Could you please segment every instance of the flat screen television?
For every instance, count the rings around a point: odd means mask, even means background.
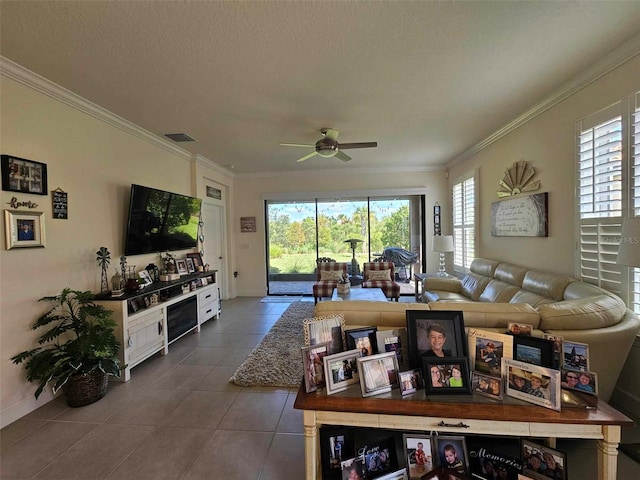
[[[133,184],[131,190],[124,252],[126,256],[131,255],[188,249],[196,247],[202,200],[197,198]]]

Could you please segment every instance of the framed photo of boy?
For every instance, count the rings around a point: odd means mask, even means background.
[[[359,382],[359,366],[357,362],[361,354],[360,350],[355,349],[353,350],[327,355],[323,357],[324,366],[324,370],[326,378],[326,385],[327,395],[329,395],[346,390],[348,386]],[[332,342],[326,342],[329,344]]]
[[[468,334],[470,357],[470,362],[472,369],[484,374],[497,377],[501,375],[501,358],[512,358],[514,337],[515,336],[476,329],[469,329]]]
[[[422,368],[421,356],[442,357],[467,357],[467,345],[462,311],[442,311],[408,310],[406,312],[409,353],[409,364],[411,368]]]
[[[455,472],[462,474],[467,474],[469,470],[469,462],[465,438],[464,436],[458,436],[438,435],[434,437],[435,442],[434,446],[439,465]]]
[[[376,337],[377,327],[364,327],[361,328],[345,330],[346,346],[346,350],[359,349],[361,352],[362,356],[370,356],[378,353],[377,336]]]
[[[467,364],[467,359],[463,357],[445,358],[441,358],[422,356],[424,377],[427,395],[471,394],[469,371]]]
[[[2,186],[2,190],[29,194],[48,195],[47,176],[47,165],[43,163],[7,155],[1,155]]]
[[[506,395],[526,401],[540,406],[558,411],[561,411],[561,395],[560,372],[557,370],[538,366],[515,360],[506,358],[502,360],[503,372],[503,377],[508,379],[506,387]]]
[[[402,396],[414,393],[419,389],[424,388],[424,384],[422,375],[422,371],[419,369],[408,370],[410,371],[399,372],[399,385]]]
[[[403,434],[403,442],[405,457],[410,479],[421,479],[424,474],[430,471],[434,468],[434,459],[432,449],[432,438],[430,435],[410,434]]]
[[[557,450],[538,444],[523,438],[521,442],[523,465],[522,473],[534,479],[543,480],[553,479],[556,480],[567,480],[567,458],[566,454]]]
[[[355,457],[353,427],[344,427],[322,426],[319,431],[320,443],[320,453],[321,457],[323,478],[331,480],[342,480],[341,465],[344,460]]]
[[[513,342],[513,359],[540,366],[551,368],[555,368],[554,361],[554,341],[537,337],[518,335],[514,335]]]
[[[45,247],[44,216],[43,212],[24,211],[12,210],[5,210],[5,241],[7,250],[15,248],[22,248]]]
[[[303,367],[306,393],[310,393],[324,387],[326,383],[323,358],[328,355],[328,349],[332,343],[326,342],[324,343],[311,346],[306,346],[302,347]]]
[[[574,342],[566,340],[563,340],[562,345],[562,366],[567,369],[585,371],[589,371],[589,345],[585,343]]]
[[[573,370],[561,369],[561,387],[567,389],[590,394],[597,395],[598,391],[597,384],[597,374],[594,372],[586,372]]]
[[[365,357],[361,357],[357,358],[358,370],[360,374],[360,381],[362,396],[365,397],[390,392],[392,388],[398,381],[398,368],[396,356],[394,352],[388,352]]]

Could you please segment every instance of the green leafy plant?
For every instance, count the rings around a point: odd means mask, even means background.
[[[44,297],[39,301],[56,302],[55,306],[35,322],[32,329],[50,326],[48,330],[39,337],[38,342],[41,346],[18,354],[10,359],[16,364],[26,363],[27,381],[40,383],[35,393],[37,399],[47,385],[51,382],[54,395],[74,375],[86,374],[98,369],[107,375],[117,376],[121,372],[117,356],[120,345],[114,334],[115,322],[112,318],[112,312],[104,307],[93,302],[94,297],[93,293],[65,288],[59,295]]]

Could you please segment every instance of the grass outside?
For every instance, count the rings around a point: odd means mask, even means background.
[[[283,274],[298,273],[308,273],[312,274],[315,273],[316,263],[316,254],[284,254],[281,258],[270,259],[270,272]],[[339,262],[345,262],[350,263],[352,259],[352,253],[338,253],[336,254],[326,254],[323,256],[329,256]],[[367,254],[356,254],[356,258],[361,270],[363,263],[369,261]]]

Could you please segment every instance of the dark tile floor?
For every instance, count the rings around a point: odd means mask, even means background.
[[[247,479],[262,480],[296,480],[304,478],[304,449],[301,411],[292,409],[296,391],[276,388],[243,388],[227,381],[255,345],[259,342],[289,304],[277,302],[261,302],[259,298],[238,298],[224,302],[221,319],[206,322],[201,333],[189,334],[171,345],[169,355],[153,357],[132,370],[132,380],[126,383],[113,382],[105,398],[95,404],[76,409],[68,408],[60,397],[0,431],[0,479],[5,480],[40,479],[54,480],[125,479],[148,480]],[[558,441],[558,448],[569,453],[569,479],[591,480],[596,478],[595,441]],[[622,453],[619,457],[619,479],[640,479],[640,466]]]

